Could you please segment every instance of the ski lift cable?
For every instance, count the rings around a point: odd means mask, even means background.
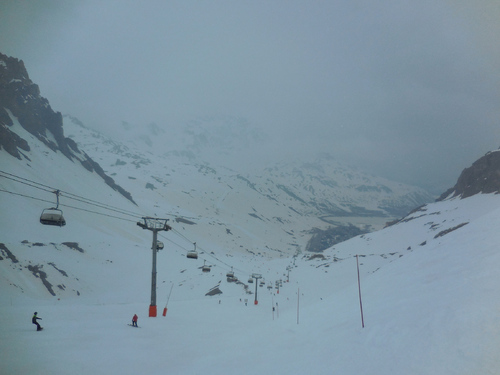
[[[116,216],[108,214],[98,212],[82,208],[68,205],[66,204],[59,204],[59,206],[61,206],[74,209],[91,213],[96,214],[103,216],[119,219],[125,221],[136,223],[136,220],[132,220]]]
[[[107,214],[94,211],[82,208],[64,204],[59,204],[59,206],[70,208],[87,212],[100,215],[127,221],[136,223],[135,222],[135,220],[131,220],[112,215]],[[53,201],[51,201],[31,196],[2,189],[0,189],[0,192],[3,192],[35,200],[48,203],[53,203]]]
[[[177,230],[176,229],[172,229],[172,233],[173,232],[184,239],[192,244],[196,242],[197,241],[193,241]],[[210,256],[215,259],[221,263],[227,265],[225,266],[231,267],[231,266],[220,260],[217,257],[210,253],[204,250],[198,245],[198,249],[199,249]]]
[[[64,195],[65,197],[79,201],[83,203],[106,209],[120,213],[138,218],[144,216],[134,212],[122,209],[103,203],[68,192],[45,185],[13,174],[6,172],[0,170],[0,173],[2,173],[13,177],[4,176],[0,175],[2,177],[10,179],[16,182],[20,183],[49,192],[53,193],[58,190],[60,195]],[[20,180],[28,181],[27,182],[19,181]]]
[[[220,259],[216,256],[205,250],[197,244],[197,248],[208,256],[212,258],[217,262],[215,263],[219,263],[225,266],[220,267],[226,270],[228,270],[233,269],[240,273],[245,274],[249,273],[247,272],[249,271],[242,270],[227,263]],[[173,232],[192,244],[195,243],[178,231],[172,228],[171,232]],[[180,248],[186,251],[190,251],[189,250],[182,246],[176,243],[162,235],[161,234],[162,237],[178,246]],[[209,260],[203,257],[200,257],[201,260],[207,261]],[[225,268],[228,267],[227,269]]]
[[[242,270],[227,263],[220,259],[216,256],[210,252],[203,249],[202,247],[198,246],[199,249],[204,253],[210,257],[216,260],[218,262],[229,268],[221,267],[228,271],[231,270],[237,270],[235,271],[245,274],[249,272]]]
[[[220,259],[216,256],[210,252],[204,249],[200,246],[198,244],[198,249],[225,266],[229,268],[226,270],[228,270],[232,268],[238,272],[243,274],[248,273],[247,271],[234,267]],[[172,233],[173,232],[178,235],[185,239],[187,241],[193,243],[195,242],[188,238],[177,230],[176,229],[172,229]]]
[[[103,203],[71,193],[63,191],[60,191],[65,194],[63,195],[69,199],[73,199],[90,205],[94,205],[103,208],[118,212],[127,215],[139,218],[145,216],[131,211],[119,208]]]
[[[67,198],[79,201],[83,203],[106,209],[127,215],[137,218],[142,218],[144,215],[131,211],[112,206],[108,204],[100,202],[78,195],[68,192],[22,177],[15,175],[11,173],[0,170],[0,172],[11,177],[3,176],[0,173],[0,177],[7,178],[19,183],[25,184],[25,185],[40,189],[47,192],[54,193],[54,191],[59,191],[61,195],[65,196]],[[196,218],[187,216],[171,214],[164,214],[176,218],[192,219],[193,220],[198,219]],[[25,181],[18,181],[23,180]]]
[[[2,173],[9,176],[35,184],[51,190],[51,191],[55,190],[55,189],[49,186],[24,178],[2,170],[0,170],[0,173]],[[9,178],[6,176],[0,176],[2,177]],[[22,181],[18,181],[16,182],[20,182]]]
[[[136,218],[140,218],[145,216],[134,212],[119,208],[103,203],[87,198],[71,193],[64,191],[59,190],[60,195],[62,195],[66,198],[71,199],[93,206],[105,209],[116,212]]]
[[[159,233],[158,232],[158,236],[175,245],[181,249],[185,250],[186,252],[187,250],[186,248],[182,246],[170,239],[164,236]]]
[[[144,215],[135,212],[120,208],[104,203],[100,202],[75,194],[65,191],[28,179],[0,170],[0,172],[9,176],[4,176],[0,175],[2,177],[7,178],[19,183],[25,184],[25,185],[40,189],[44,191],[53,193],[58,190],[59,190],[60,194],[67,198],[79,201],[83,203],[110,210],[119,213],[137,218],[142,218]],[[164,214],[176,218],[195,219],[197,218],[185,216],[172,214]],[[28,181],[27,182],[19,181],[20,180]]]
[[[192,244],[195,242],[193,241],[174,228],[172,228],[172,232],[179,236],[191,244]]]
[[[119,209],[109,205],[105,204],[74,194],[56,189],[47,185],[42,184],[16,175],[0,170],[0,172],[8,176],[0,176],[22,184],[48,192],[53,193],[58,190],[60,196],[62,192],[65,197],[87,204],[122,214],[139,218],[143,216],[126,210]],[[135,222],[135,221],[119,217],[86,209],[65,204],[58,204],[61,206],[100,215],[131,222]],[[246,273],[246,271],[240,270],[219,259],[219,258],[209,252],[198,246],[199,249],[220,263],[230,268],[233,268],[242,273]],[[48,203],[52,203],[54,202],[42,199],[1,189],[0,191]],[[188,242],[193,243],[190,239],[177,230],[173,229],[173,232]],[[165,239],[187,252],[187,249],[184,247],[165,237]],[[179,217],[179,215],[170,215],[173,216]]]
[[[110,208],[111,206],[103,204],[97,203],[89,203],[84,199],[77,198],[69,196],[68,196],[66,192],[64,195],[66,198],[75,200],[83,203],[92,205],[101,208],[116,212],[125,215],[131,216],[137,218],[141,218],[145,215],[131,214],[126,211],[120,209]]]
[[[32,187],[45,191],[49,192],[53,192],[53,190],[52,189],[38,186],[32,184],[17,180],[16,178],[5,176],[0,175],[0,177],[1,177],[12,180],[12,181],[24,184],[28,186]],[[0,171],[0,172],[5,173],[5,172]]]
[[[44,199],[31,196],[19,193],[6,190],[2,189],[0,189],[0,192],[5,192],[10,194],[19,196],[32,199],[35,200],[41,201],[47,203],[53,203],[53,201],[51,201]]]
[[[135,220],[131,220],[119,217],[82,208],[64,204],[60,204],[60,206],[70,208],[104,216],[122,220],[136,223]],[[248,271],[242,270],[233,266],[231,266],[227,263],[221,260],[209,252],[205,250],[201,249],[204,253],[213,258],[218,262],[226,266],[244,274],[248,274]],[[23,194],[9,191],[8,190],[0,189],[0,192],[3,192],[31,199],[36,200],[47,203],[54,203],[51,201],[47,200]],[[160,234],[159,235],[160,237],[173,244],[184,251],[188,251],[188,249],[168,238]],[[209,261],[205,258],[201,258],[203,261]],[[182,236],[183,238],[189,241],[183,234]]]
[[[32,187],[40,189],[47,192],[54,193],[55,189],[46,185],[11,174],[0,170],[1,173],[7,174],[13,177],[4,176],[0,175],[0,176],[26,185]],[[64,192],[64,197],[97,207],[120,213],[130,215],[123,210],[121,210],[107,207],[113,207],[88,199],[79,196],[71,193]],[[71,208],[92,213],[128,221],[134,222],[136,221],[128,220],[123,218],[86,209],[65,204],[60,204],[60,206]],[[23,197],[32,199],[48,203],[54,203],[52,201],[31,196],[2,189],[0,191]],[[184,247],[167,238],[166,239],[185,251],[188,250]],[[188,238],[175,229],[176,234],[188,241],[191,242]],[[133,216],[137,218],[143,215],[134,214]],[[29,181],[29,183],[22,181],[16,180],[16,178],[22,180]],[[95,202],[97,203],[89,203],[86,201]],[[33,184],[37,184],[44,187],[37,186]]]

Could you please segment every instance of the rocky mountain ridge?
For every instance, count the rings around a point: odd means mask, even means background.
[[[106,184],[133,202],[131,195],[119,185],[115,184],[114,180],[105,174],[101,167],[84,152],[80,151],[76,143],[71,139],[64,136],[62,116],[60,112],[53,112],[48,100],[40,95],[40,88],[32,82],[24,65],[23,61],[0,53],[0,149],[4,148],[10,155],[19,159],[25,158],[29,159],[26,153],[31,150],[27,140],[22,138],[13,130],[14,124],[13,117],[27,131],[35,137],[53,152],[60,152],[71,161],[78,160],[84,168],[90,172],[94,172],[101,176]]]
[[[457,197],[466,198],[478,194],[500,193],[500,150],[496,150],[487,153],[476,161],[469,167],[464,169],[459,177],[455,186],[449,189],[440,196],[437,200],[442,200],[448,197]]]
[[[65,128],[69,136],[82,148],[87,150],[119,184],[135,192],[135,197],[139,202],[144,196],[154,197],[157,206],[171,202],[168,212],[179,216],[202,217],[216,225],[223,226],[228,233],[238,233],[251,231],[255,237],[261,237],[266,247],[279,255],[281,251],[292,253],[299,248],[304,249],[313,235],[316,239],[307,248],[312,251],[321,251],[336,238],[338,242],[347,239],[346,233],[353,235],[382,228],[392,218],[403,216],[413,208],[433,199],[428,193],[420,189],[366,174],[344,166],[328,155],[323,154],[310,161],[298,160],[270,163],[268,167],[254,173],[238,171],[224,165],[216,164],[219,159],[209,157],[208,152],[200,152],[188,146],[195,142],[189,137],[172,148],[160,148],[160,153],[153,147],[144,143],[144,139],[151,138],[150,127],[137,128],[130,133],[135,135],[127,140],[124,133],[119,135],[120,141],[89,128],[73,117],[64,116]],[[247,252],[253,249],[229,236],[223,242],[223,246],[230,248],[242,246]],[[164,145],[161,134],[169,134],[158,126],[154,141]],[[223,131],[215,129],[221,143]],[[226,153],[231,151],[230,141],[226,141]],[[276,233],[282,233],[283,238],[276,238]],[[201,138],[196,133],[191,135],[196,139]],[[207,132],[207,128],[199,127],[203,132]],[[238,154],[232,154],[231,158],[236,159]]]
[[[245,120],[227,116],[198,119],[179,125],[151,123],[145,127],[123,122],[109,135],[89,127],[73,117],[54,112],[45,98],[41,97],[39,88],[30,79],[22,61],[0,55],[0,82],[2,146],[12,156],[20,160],[30,160],[30,151],[35,139],[56,154],[60,152],[74,164],[75,158],[87,171],[95,172],[111,187],[133,202],[159,216],[168,213],[186,221],[221,227],[222,231],[212,235],[212,241],[222,248],[279,256],[306,248],[311,251],[322,251],[326,243],[330,246],[353,235],[382,228],[386,222],[403,215],[415,207],[432,200],[431,196],[423,190],[367,174],[344,166],[325,153],[312,160],[292,160],[268,162],[266,168],[258,169],[252,166],[259,153],[258,145],[268,139],[262,131],[252,128]],[[32,141],[16,129],[18,125],[34,137]]]

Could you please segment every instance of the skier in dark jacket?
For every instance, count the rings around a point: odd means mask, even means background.
[[[32,318],[32,323],[36,325],[37,327],[37,331],[39,331],[43,329],[37,321],[37,320],[41,320],[43,319],[37,316],[37,312],[35,312]]]

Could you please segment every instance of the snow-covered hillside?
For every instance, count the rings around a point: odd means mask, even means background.
[[[16,129],[32,146],[28,161],[2,156],[2,173],[0,289],[2,373],[61,374],[147,373],[214,374],[230,372],[240,374],[338,373],[349,374],[495,374],[500,362],[497,355],[500,302],[495,298],[499,292],[499,255],[500,195],[482,193],[462,200],[457,197],[422,207],[393,226],[343,242],[319,255],[296,249],[295,253],[274,258],[245,251],[231,252],[208,241],[220,225],[194,217],[197,225],[170,220],[174,230],[159,234],[166,247],[158,253],[158,318],[147,318],[150,299],[151,267],[151,232],[138,227],[132,215],[148,215],[140,207],[148,204],[147,197],[131,190],[139,203],[138,207],[103,183],[100,177],[38,144],[32,136]],[[84,203],[62,193],[61,199],[67,223],[63,228],[40,225],[38,220],[42,210],[55,204],[55,194],[39,188],[41,184],[80,194]],[[361,326],[355,255],[359,255],[360,275],[365,327]],[[29,319],[35,310],[42,318],[43,332],[36,332]],[[198,260],[187,259],[186,252],[197,241]],[[247,281],[254,272],[263,275],[263,287]],[[139,329],[127,326],[134,312],[139,315]],[[227,282],[226,273],[232,269],[240,282]],[[211,297],[204,295],[218,285],[222,293]],[[200,271],[204,263],[212,266],[209,274]],[[168,300],[167,316],[160,315]],[[257,287],[258,305],[253,304]],[[166,211],[160,200],[157,206]]]
[[[304,250],[315,228],[324,229],[332,226],[353,224],[361,230],[369,231],[382,228],[386,222],[402,216],[414,208],[433,199],[425,190],[391,181],[347,168],[325,154],[309,162],[300,161],[276,162],[263,169],[252,166],[252,158],[245,162],[243,138],[255,143],[259,136],[238,123],[221,123],[187,124],[184,133],[178,134],[153,125],[145,127],[124,127],[112,138],[86,127],[74,118],[67,116],[64,121],[65,133],[102,166],[108,175],[130,192],[140,207],[148,208],[158,216],[171,215],[186,217],[197,225],[191,225],[190,232],[227,252],[243,251],[252,254],[260,253],[272,258],[292,255],[299,249]],[[239,159],[240,170],[229,167],[236,164],[234,159]],[[205,238],[207,225],[213,227]]]
[[[96,216],[85,212],[62,228],[40,226],[34,209],[22,209],[22,198],[2,199],[2,207],[16,213],[17,233],[1,232],[11,255],[2,248],[1,273],[1,373],[62,374],[146,373],[207,374],[233,373],[240,374],[296,374],[306,372],[316,374],[495,374],[500,364],[498,359],[500,318],[499,285],[500,195],[476,195],[463,200],[457,198],[427,205],[391,227],[338,244],[321,255],[301,254],[291,257],[269,260],[243,254],[215,254],[221,262],[205,253],[194,262],[170,245],[158,253],[158,304],[160,313],[168,300],[166,317],[148,318],[151,252],[148,248],[151,234],[128,223],[122,224],[117,220],[105,220],[93,226],[87,220]],[[266,285],[258,288],[258,305],[253,304],[254,295],[246,293],[244,285],[226,282],[226,264],[233,266],[236,276],[254,292],[255,286],[247,281],[250,272],[260,272]],[[64,293],[56,287],[58,296],[51,296],[39,279],[30,276],[25,267],[41,264],[52,282],[65,286]],[[359,255],[360,275],[365,328],[361,326],[355,255]],[[45,330],[37,333],[29,321],[33,311],[37,311]],[[77,239],[82,252],[60,243],[67,238]],[[204,293],[220,283],[222,294],[208,298]],[[211,260],[212,271],[204,274],[200,269],[203,259]],[[139,329],[127,326],[134,312],[139,315]],[[165,232],[163,240],[175,239],[174,233]],[[27,239],[26,243],[16,242],[15,237]],[[77,180],[88,188],[90,181]],[[2,229],[8,220],[2,214]],[[276,289],[277,280],[282,280],[281,288]]]
[[[236,171],[211,154],[221,148],[226,156],[244,148],[246,140],[259,141],[259,136],[240,129],[229,138],[242,141],[226,143],[228,128],[209,133],[198,123],[190,124],[188,142],[161,152],[163,129],[151,123],[147,130],[156,137],[144,138],[139,128],[132,139],[121,133],[115,140],[78,124],[76,119],[66,118],[63,137],[61,116],[50,112],[52,129],[39,122],[46,100],[37,104],[23,126],[7,107],[1,114],[3,134],[0,153],[0,374],[226,374],[497,374],[500,363],[497,353],[500,348],[499,256],[500,194],[477,194],[484,189],[483,167],[495,162],[498,153],[489,153],[458,185],[469,185],[469,176],[476,176],[475,193],[463,200],[455,187],[447,199],[418,208],[389,227],[358,236],[320,252],[304,251],[312,229],[346,222],[373,229],[395,217],[395,213],[426,198],[419,190],[350,170],[325,157],[309,163],[277,163],[259,172]],[[145,215],[168,219],[172,229],[158,234],[165,246],[157,254],[157,317],[148,317],[151,300],[152,233],[136,225]],[[43,210],[57,205],[55,189],[67,224],[62,227],[42,225],[39,219]],[[22,104],[41,99],[27,77],[25,88],[32,89]],[[36,310],[45,329],[38,333],[29,320]],[[89,167],[89,155],[103,167],[107,175]],[[498,190],[493,167],[487,186]],[[139,315],[139,328],[128,327],[134,313]],[[196,248],[199,259],[188,259],[187,253]],[[261,275],[258,283],[251,277]]]

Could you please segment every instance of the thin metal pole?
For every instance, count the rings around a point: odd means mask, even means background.
[[[172,283],[170,291],[167,299],[166,306],[167,307],[170,297],[171,296],[174,284],[175,283]]]
[[[166,316],[168,308],[168,304],[172,291],[174,284],[172,283],[169,295],[168,296],[166,304],[163,311],[163,316]]]
[[[257,305],[258,303],[257,295],[258,289],[258,278],[255,278],[255,296],[254,305]]]
[[[298,288],[298,292],[297,307],[297,324],[299,324],[299,306],[300,292],[300,288]]]
[[[361,318],[362,324],[362,328],[364,328],[364,323],[363,310],[361,292],[360,281],[359,262],[358,255],[356,255],[357,267],[358,283],[358,287],[360,306]]]
[[[274,297],[272,297],[272,318],[274,321],[274,309],[275,311],[274,306]]]

